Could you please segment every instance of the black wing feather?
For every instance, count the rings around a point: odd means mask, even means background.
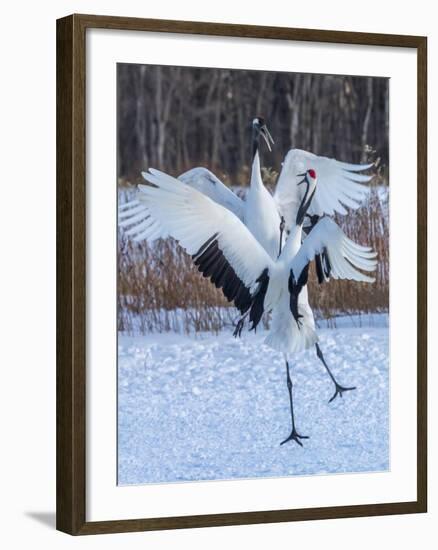
[[[288,288],[290,295],[290,309],[295,320],[300,327],[300,318],[303,317],[299,314],[298,307],[298,298],[301,291],[303,287],[307,284],[308,280],[309,263],[307,263],[305,267],[302,271],[297,281],[294,275],[293,271],[291,269],[288,284]]]
[[[264,301],[265,297],[268,287],[270,279],[268,273],[268,268],[265,268],[259,277],[256,281],[259,285],[258,289],[253,298],[250,313],[250,322],[252,322],[251,330],[255,330],[261,319],[264,312]]]
[[[321,255],[317,254],[316,256],[315,254],[315,263],[317,276],[319,284],[322,284],[325,280],[323,268],[322,263]]]
[[[228,262],[217,244],[217,232],[201,246],[197,253],[192,256],[195,264],[204,277],[209,277],[217,288],[221,288],[228,301],[234,301],[235,305],[243,315],[248,310],[252,302],[252,297],[250,291],[237,275],[232,267]]]
[[[315,260],[316,272],[319,284],[321,284],[328,281],[330,277],[331,273],[331,265],[326,247],[320,254],[316,254],[314,260]],[[313,229],[321,218],[320,216],[315,215],[311,216],[307,215],[310,221],[310,225],[302,228],[307,236]]]

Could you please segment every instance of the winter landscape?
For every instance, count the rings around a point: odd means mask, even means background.
[[[329,363],[341,382],[358,387],[329,403],[334,387],[312,349],[297,354],[292,365],[298,428],[300,433],[310,436],[304,447],[280,445],[289,430],[290,419],[283,358],[263,344],[264,333],[246,334],[238,341],[227,330],[219,335],[200,334],[195,337],[176,334],[157,334],[149,336],[119,336],[118,484],[131,484],[356,472],[382,471],[389,469],[388,428],[388,331],[386,314],[363,320],[363,327],[353,327],[354,319],[345,319],[339,328],[319,330],[320,342]]]
[[[118,193],[119,201],[118,268],[118,485],[125,485],[372,472],[389,470],[389,253],[388,88],[386,79],[359,77],[120,65],[118,69]],[[241,312],[253,315],[262,286],[252,287],[251,308],[246,310],[226,295],[238,283],[241,297],[248,291],[245,272],[258,257],[254,247],[243,272],[239,266],[245,252],[236,245],[243,234],[228,214],[227,222],[214,226],[215,219],[223,220],[219,209],[198,198],[201,191],[239,216],[260,180],[266,201],[255,220],[268,209],[283,173],[283,190],[297,189],[289,236],[309,223],[297,246],[310,251],[305,281],[318,341],[327,365],[341,385],[355,388],[333,398],[336,388],[313,343],[302,351],[290,353],[286,368],[284,353],[264,343],[274,324],[272,310],[261,311],[256,331],[250,331],[247,318],[240,338],[232,336]],[[178,181],[149,172],[148,202],[135,202],[141,171],[158,168],[174,177],[199,165],[206,180]],[[345,165],[313,155],[303,174],[294,163],[290,177],[283,159],[290,146],[351,163]],[[290,281],[281,295],[286,298],[285,320],[301,326],[303,309],[294,310]],[[267,285],[274,285],[275,263],[286,239],[270,251]],[[215,261],[223,273],[235,273],[227,285],[213,285]],[[203,242],[211,242],[221,230],[221,245],[197,256],[196,251]],[[215,227],[211,241],[195,239],[209,224]],[[309,220],[297,222],[309,192],[317,198],[305,205]],[[203,218],[193,205],[198,199],[212,213]],[[275,147],[263,118],[252,118],[262,109],[275,140]],[[252,162],[249,158],[249,121],[253,128]],[[328,260],[318,266],[315,254],[327,254]],[[263,133],[266,146],[259,160],[259,141]],[[206,171],[206,167],[222,179],[228,189]],[[293,391],[286,381],[287,368],[293,381]],[[242,217],[253,235],[247,211]],[[312,231],[318,249],[310,250]],[[334,242],[327,237],[330,227],[335,231]],[[234,228],[226,242],[226,227]],[[199,244],[190,251],[190,238]],[[336,245],[343,252],[336,260]],[[365,194],[358,182],[369,186]],[[195,192],[183,190],[193,185]]]

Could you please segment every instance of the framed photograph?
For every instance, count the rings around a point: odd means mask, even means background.
[[[427,202],[426,37],[82,15],[71,15],[57,21],[57,529],[75,535],[427,512],[426,246]]]

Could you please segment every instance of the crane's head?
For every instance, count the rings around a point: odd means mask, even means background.
[[[264,118],[260,117],[255,117],[252,122],[252,125],[254,136],[258,141],[260,135],[263,137],[270,152],[272,149],[271,145],[273,145],[274,141],[266,125]]]
[[[310,205],[316,190],[317,178],[316,173],[314,169],[308,169],[305,173],[296,175],[303,178],[297,185],[301,185],[305,182],[306,187],[300,206],[298,210],[296,222],[298,226],[303,223],[305,215]]]
[[[301,174],[298,174],[297,177],[302,177],[303,179],[297,183],[300,185],[306,181],[306,185],[314,188],[316,185],[317,178],[316,173],[314,169],[308,169],[307,171]]]

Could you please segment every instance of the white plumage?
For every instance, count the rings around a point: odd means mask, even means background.
[[[287,231],[293,231],[297,213],[304,197],[305,187],[298,184],[310,168],[318,173],[318,183],[307,209],[307,214],[320,216],[337,212],[346,213],[343,204],[356,209],[368,192],[368,188],[360,183],[369,181],[370,177],[356,173],[371,166],[344,163],[296,149],[290,150],[286,155],[274,195],[269,194],[261,179],[258,140],[262,128],[268,133],[263,136],[269,145],[267,135],[272,140],[262,119],[254,119],[253,126],[256,130],[250,185],[245,201],[232,192],[207,168],[197,167],[181,175],[179,180],[153,169],[142,177],[160,187],[160,194],[152,187],[141,186],[136,200],[121,206],[119,210],[119,226],[128,228],[125,233],[136,241],[174,236],[190,254],[194,255],[208,238],[217,233],[218,245],[242,282],[252,295],[258,285],[256,281],[263,269],[269,267],[272,278],[282,261],[275,262],[280,252],[280,212],[285,220]],[[284,248],[279,260],[283,260],[288,249],[290,264],[285,269],[293,269],[296,280],[306,265],[322,252],[330,260],[330,277],[370,282],[374,279],[356,270],[373,271],[376,265],[374,252],[351,241],[333,221],[323,216],[302,243],[301,227],[295,237],[295,247],[291,256],[291,246]],[[316,342],[314,317],[308,302],[306,284],[299,295],[299,313],[302,317],[300,333],[294,330],[294,321],[285,322],[290,316],[286,302],[276,308],[268,301],[266,310],[273,310],[272,328],[267,341],[273,348],[286,352],[291,352],[306,348]],[[287,294],[287,277],[283,276],[283,285]],[[266,300],[270,299],[272,292],[267,292]],[[323,273],[324,280],[328,280],[328,273]]]
[[[194,188],[210,198],[215,202],[223,206],[235,214],[239,219],[243,220],[245,207],[245,202],[239,197],[208,169],[203,167],[195,167],[180,175],[178,179],[189,186]]]
[[[309,215],[332,215],[336,212],[343,215],[347,213],[346,207],[357,210],[368,194],[369,188],[362,184],[369,182],[372,176],[357,173],[370,168],[372,164],[357,165],[342,162],[297,149],[291,149],[285,157],[273,197],[266,188],[261,180],[259,155],[253,159],[250,187],[244,200],[237,196],[208,169],[201,167],[194,168],[180,175],[178,179],[187,185],[196,189],[217,203],[228,209],[240,218],[274,259],[278,254],[280,237],[278,229],[281,215],[285,221],[287,231],[292,226],[302,197],[302,189],[297,185],[303,173],[310,169],[314,169],[318,175],[318,185],[313,199],[308,211]],[[138,240],[143,238],[138,230],[145,215],[142,200],[135,200],[121,206],[119,212],[120,226],[125,227],[130,225],[139,224],[127,234]]]
[[[204,270],[209,266],[212,277],[216,274],[213,263],[218,260],[213,254],[213,246],[218,248],[239,281],[248,291],[255,303],[262,285],[260,279],[264,272],[268,282],[262,302],[258,304],[262,311],[273,311],[273,321],[267,341],[274,348],[285,353],[293,353],[309,347],[317,341],[312,317],[310,325],[304,322],[311,316],[305,301],[298,302],[298,314],[304,318],[295,319],[289,307],[289,289],[291,273],[297,282],[312,259],[325,250],[331,265],[331,273],[334,278],[352,279],[357,281],[372,282],[372,278],[362,273],[358,269],[373,271],[376,266],[375,253],[366,247],[353,243],[330,218],[322,218],[302,242],[301,225],[295,225],[278,260],[274,260],[266,251],[239,218],[226,208],[215,202],[201,192],[158,170],[150,169],[150,173],[143,173],[144,178],[155,186],[140,186],[139,201],[143,203],[148,217],[141,223],[141,237],[152,240],[163,234],[171,235],[191,255],[196,259],[211,249],[211,265],[201,266]],[[255,327],[260,319],[256,319],[250,317]],[[298,291],[296,299],[302,290],[304,283]]]
[[[308,211],[309,215],[323,216],[324,214],[332,215],[336,212],[343,215],[347,214],[346,206],[352,209],[357,209],[366,197],[370,189],[362,184],[370,181],[372,176],[357,173],[371,168],[373,164],[366,164],[360,165],[341,162],[335,159],[318,156],[310,152],[292,148],[285,157],[274,195],[274,200],[280,213],[285,219],[287,227],[292,224],[302,198],[302,192],[297,184],[301,174],[312,168],[318,176],[318,185],[313,199]]]
[[[244,224],[231,211],[215,202],[202,193],[191,187],[182,184],[176,179],[164,173],[154,169],[150,169],[149,173],[142,172],[144,178],[157,187],[140,185],[139,189],[145,204],[148,214],[147,220],[150,233],[147,228],[143,229],[144,239],[153,240],[159,235],[155,232],[156,226],[160,228],[160,234],[168,234],[178,241],[188,254],[195,255],[214,234],[220,248],[240,278],[251,291],[256,289],[256,278],[264,268],[269,257]]]

